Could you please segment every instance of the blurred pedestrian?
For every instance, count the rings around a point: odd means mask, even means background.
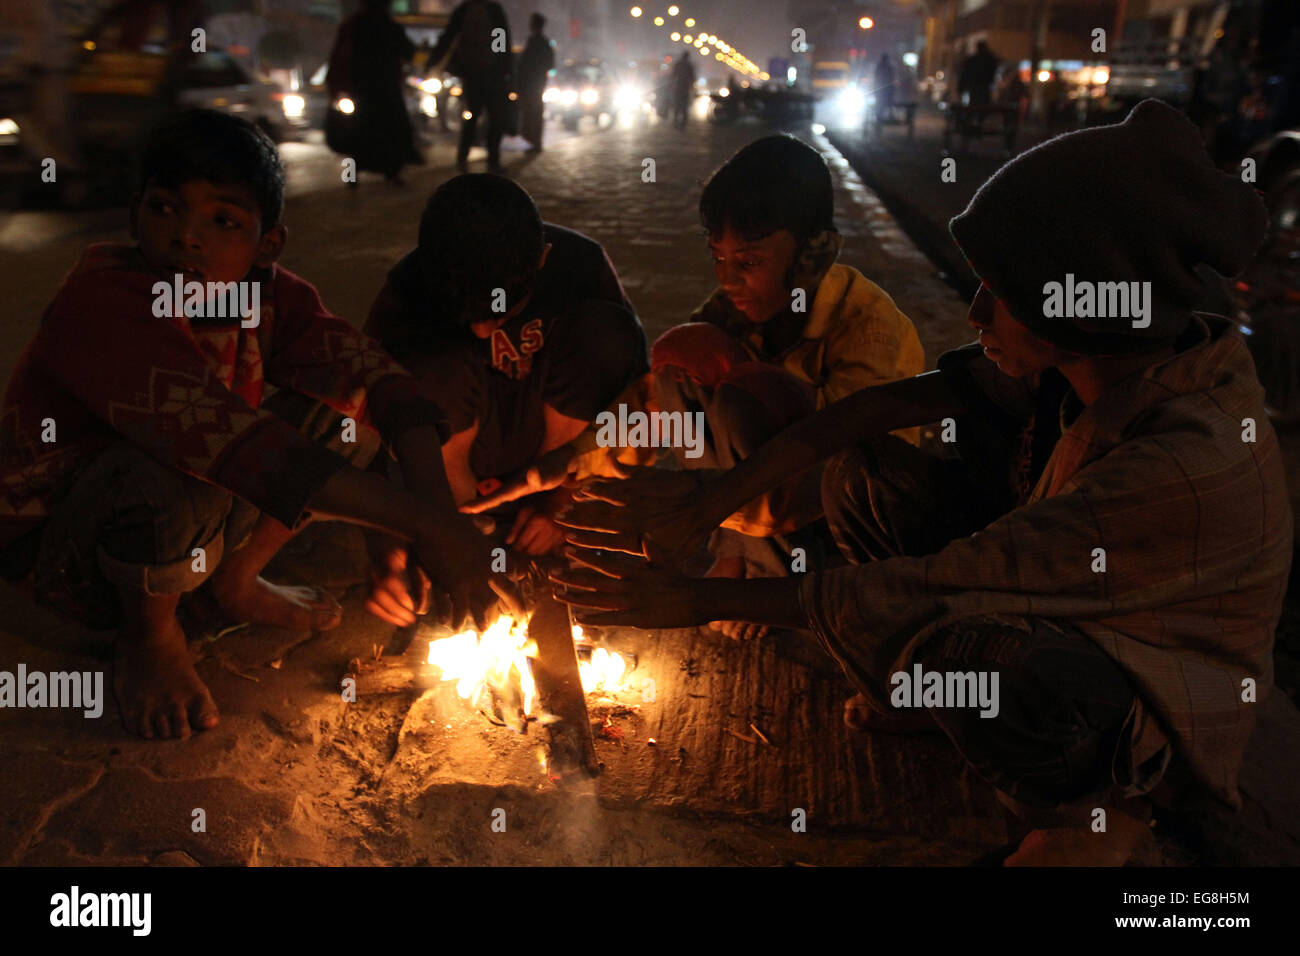
[[[508,21],[503,8],[496,0],[465,0],[453,10],[447,26],[437,41],[431,59],[437,63],[449,55],[448,70],[459,78],[463,93],[461,101],[464,108],[457,157],[457,167],[462,173],[466,171],[469,151],[474,142],[480,117],[487,112],[487,144],[489,170],[498,173],[505,171],[500,162],[500,148],[508,100],[508,88],[513,70],[513,59]]]
[[[694,65],[687,53],[681,53],[673,65],[671,85],[673,106],[673,123],[679,128],[685,128],[688,118],[691,99],[697,76]]]
[[[1028,103],[1028,87],[1021,76],[1018,68],[1010,65],[1005,72],[1000,82],[997,100],[1002,106],[1015,108],[1017,121],[1022,122],[1024,118]]]
[[[404,95],[404,67],[414,56],[415,48],[405,32],[389,15],[388,0],[363,0],[362,9],[340,25],[330,58],[327,76],[331,104],[342,98],[350,99],[354,106],[347,150],[356,161],[357,170],[381,172],[389,182],[401,184],[400,171],[404,165],[425,162],[414,144],[414,132]]]
[[[967,96],[966,104],[973,107],[988,106],[991,101],[991,89],[999,62],[998,58],[990,49],[986,41],[980,40],[977,45],[976,52],[967,57],[961,65],[958,84],[958,97]]]
[[[521,112],[521,135],[531,143],[530,153],[542,151],[544,110],[543,96],[547,85],[547,78],[555,60],[552,42],[544,33],[546,19],[541,13],[535,13],[529,18],[530,36],[521,56],[518,71],[518,90]]]
[[[892,112],[895,92],[895,70],[887,53],[882,55],[875,68],[873,78],[877,109],[876,120],[878,124],[886,121]]]

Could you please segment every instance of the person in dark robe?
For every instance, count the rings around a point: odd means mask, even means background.
[[[327,78],[332,103],[345,96],[354,104],[350,142],[350,151],[359,171],[381,172],[389,182],[401,183],[400,172],[403,166],[425,162],[414,145],[414,131],[406,106],[403,89],[403,66],[412,60],[416,49],[403,30],[389,15],[388,0],[363,0],[362,9],[340,25],[330,60]]]
[[[521,133],[531,144],[530,152],[540,152],[542,148],[544,109],[543,98],[549,72],[554,66],[555,58],[551,40],[544,35],[546,19],[541,13],[534,13],[530,19],[530,36],[521,56],[518,71],[518,90],[522,114]]]

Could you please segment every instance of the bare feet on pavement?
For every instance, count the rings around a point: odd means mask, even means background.
[[[193,732],[210,729],[219,723],[219,711],[206,686],[196,672],[187,649],[185,636],[173,613],[149,626],[141,627],[138,621],[123,626],[116,644],[113,685],[125,729],[148,739],[186,738]]]
[[[735,640],[750,640],[762,638],[770,629],[769,625],[740,621],[714,621],[709,623],[709,627]],[[705,577],[745,578],[744,559],[739,557],[716,558]]]

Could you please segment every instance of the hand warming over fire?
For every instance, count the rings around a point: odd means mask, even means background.
[[[535,508],[525,505],[519,512],[505,542],[507,546],[526,555],[537,556],[552,552],[564,543],[564,531],[555,522],[547,507]]]
[[[644,555],[643,536],[653,537],[663,555],[663,559],[676,565],[701,547],[711,529],[709,521],[701,515],[698,505],[705,482],[702,471],[674,471],[618,465],[622,479],[601,479],[588,482],[574,492],[574,504],[557,515],[557,523],[571,530],[565,536],[570,543],[583,548],[598,548],[638,555]]]
[[[366,609],[383,620],[399,626],[407,626],[414,623],[418,614],[427,612],[430,596],[430,585],[427,576],[417,567],[408,575],[408,556],[406,546],[391,548],[382,558],[373,565],[371,573],[371,593],[365,604]],[[411,593],[412,585],[418,593],[414,597]]]
[[[710,618],[700,607],[704,581],[685,577],[666,565],[653,540],[646,540],[645,547],[652,555],[651,559],[588,549],[568,548],[564,554],[579,567],[555,570],[551,575],[556,599],[571,605],[578,623],[591,626],[628,625],[646,629],[687,627],[706,622]]]
[[[567,443],[543,455],[521,472],[507,479],[491,492],[481,493],[479,497],[462,505],[461,510],[468,513],[481,513],[522,497],[557,488],[567,480],[576,466],[577,456],[575,449]]]
[[[580,567],[554,571],[551,576],[556,599],[571,605],[580,624],[595,626],[626,625],[645,629],[695,626],[715,620],[736,620],[796,629],[808,627],[798,598],[799,578],[754,578],[748,579],[688,578],[675,571],[652,537],[645,540],[650,559],[596,550],[568,548],[564,554]]]

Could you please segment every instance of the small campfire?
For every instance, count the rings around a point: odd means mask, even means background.
[[[533,675],[533,663],[538,657],[538,643],[529,639],[527,626],[504,614],[482,634],[472,629],[429,641],[427,663],[438,670],[440,682],[456,682],[456,693],[468,706],[481,710],[501,711],[503,702],[516,703],[521,722],[535,719],[546,725],[551,715],[538,710],[536,682]],[[579,657],[578,672],[584,694],[615,695],[624,689],[629,664],[620,653],[590,644],[580,625],[572,624],[571,633]],[[499,712],[497,717],[512,725],[516,723]]]
[[[601,772],[593,742],[588,694],[596,711],[619,704],[618,695],[628,690],[629,675],[636,667],[636,660],[595,643],[570,618],[567,609],[548,596],[534,602],[534,610],[525,621],[503,615],[482,633],[472,628],[448,635],[444,627],[420,626],[408,652],[395,659],[381,655],[368,662],[354,660],[350,667],[359,694],[385,694],[448,687],[468,710],[476,711],[493,724],[525,734],[533,722],[546,729],[550,758],[543,763],[553,780],[571,775],[591,777]]]

